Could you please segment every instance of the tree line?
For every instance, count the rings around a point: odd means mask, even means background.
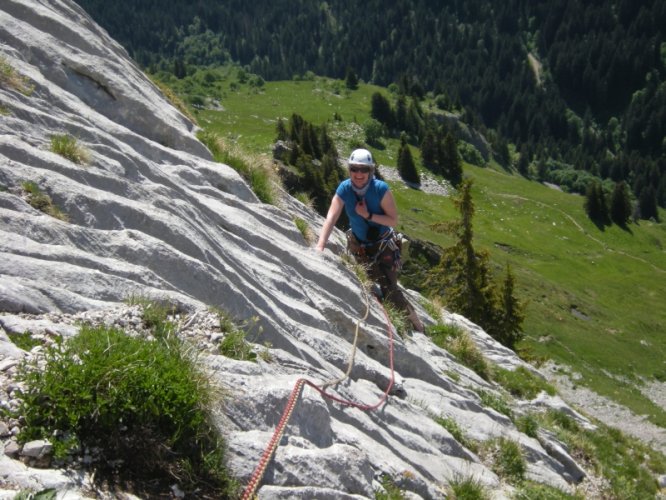
[[[585,180],[625,181],[634,199],[653,198],[646,206],[666,206],[666,52],[663,27],[666,23],[666,3],[656,0],[602,0],[591,2],[560,0],[458,0],[443,2],[400,0],[370,0],[361,4],[332,0],[323,2],[175,0],[158,6],[154,0],[119,1],[81,0],[80,4],[121,43],[141,66],[155,70],[168,68],[182,77],[192,65],[222,64],[233,60],[266,80],[287,79],[309,72],[342,79],[348,77],[350,67],[360,80],[386,86],[408,77],[407,106],[410,96],[422,97],[427,91],[453,109],[464,110],[464,121],[493,139],[493,150],[499,161],[535,179],[564,183],[563,188],[585,193],[587,186],[573,188],[560,170],[586,172]],[[515,145],[516,155],[506,155],[507,144]],[[658,216],[644,211],[639,216],[646,218]]]

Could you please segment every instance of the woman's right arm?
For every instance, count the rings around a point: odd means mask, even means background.
[[[319,239],[316,248],[319,252],[323,251],[332,231],[340,216],[344,207],[344,201],[336,193],[331,202],[326,219],[322,227]]]

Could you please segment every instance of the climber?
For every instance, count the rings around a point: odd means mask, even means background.
[[[405,313],[415,329],[420,332],[424,332],[424,327],[415,310],[398,287],[397,280],[400,263],[400,239],[393,229],[398,223],[398,214],[394,198],[387,183],[374,177],[375,165],[371,153],[364,149],[355,149],[347,160],[350,178],[341,182],[337,188],[332,200],[316,247],[319,252],[323,251],[330,235],[344,208],[350,221],[350,228],[347,232],[347,249],[359,263],[367,265],[370,278],[379,283],[383,298]]]

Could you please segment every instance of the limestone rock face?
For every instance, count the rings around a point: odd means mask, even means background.
[[[518,441],[528,460],[528,477],[568,491],[584,474],[564,448],[545,433],[536,440],[519,432],[509,418],[482,404],[479,393],[498,391],[421,334],[389,340],[390,327],[379,304],[365,296],[355,275],[341,262],[342,234],[335,231],[329,249],[321,255],[308,245],[293,221],[298,216],[318,231],[322,220],[297,201],[285,196],[279,207],[261,204],[235,170],[212,161],[209,151],[195,138],[196,127],[169,103],[119,46],[71,0],[4,0],[0,5],[0,57],[20,78],[17,82],[0,81],[0,366],[0,399],[10,405],[13,374],[19,361],[30,355],[10,342],[8,333],[72,336],[83,314],[105,321],[122,316],[122,301],[133,296],[172,300],[199,328],[194,336],[210,342],[212,334],[202,322],[214,305],[240,321],[256,317],[260,328],[250,340],[270,353],[270,361],[240,362],[206,351],[200,359],[227,396],[216,418],[227,439],[230,471],[247,483],[272,434],[297,379],[305,378],[317,384],[340,377],[347,369],[357,321],[370,308],[368,318],[360,327],[351,377],[327,390],[336,397],[362,405],[374,405],[392,385],[387,401],[371,412],[326,399],[309,385],[304,388],[284,436],[261,482],[259,498],[372,498],[383,474],[415,498],[443,498],[446,485],[454,479],[472,477],[502,495],[511,491],[481,458],[465,447],[432,417],[452,418],[470,439],[484,441],[501,436]],[[0,452],[0,483],[12,489],[50,487],[70,491],[90,485],[61,471],[33,469]],[[482,330],[458,316],[443,313],[444,319],[464,327],[494,362],[511,368],[522,364],[514,353],[496,344]],[[52,136],[71,135],[86,152],[81,165],[51,151]],[[25,183],[34,183],[66,217],[64,221],[31,206]],[[4,441],[15,456],[16,442]],[[418,306],[420,315],[429,323],[433,320]]]

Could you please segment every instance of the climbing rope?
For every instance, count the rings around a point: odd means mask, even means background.
[[[327,382],[320,387],[308,380],[303,378],[297,380],[289,398],[280,420],[253,474],[242,495],[242,500],[251,500],[254,496],[267,467],[284,433],[286,427],[296,405],[298,399],[304,386],[308,385],[320,393],[323,397],[349,407],[354,407],[363,411],[372,411],[384,404],[394,384],[393,339],[393,334],[390,320],[386,311],[382,306],[386,321],[389,344],[389,356],[390,378],[388,386],[379,401],[373,405],[365,405],[341,398],[327,392],[325,388],[340,382],[349,376],[353,365],[360,323],[366,319],[369,313],[369,304],[366,291],[365,290],[366,312],[363,318],[357,321],[355,336],[348,368],[346,374],[341,378]],[[381,302],[377,301],[381,307]]]
[[[369,314],[370,306],[369,308],[368,291],[364,285],[362,288],[364,292],[365,306],[365,313],[363,317],[358,319],[356,323],[354,340],[353,340],[351,353],[349,358],[347,370],[343,376],[337,379],[331,380],[321,385],[322,388],[326,388],[340,383],[350,376],[350,374],[353,367],[357,345],[359,334],[360,324],[366,320]]]

